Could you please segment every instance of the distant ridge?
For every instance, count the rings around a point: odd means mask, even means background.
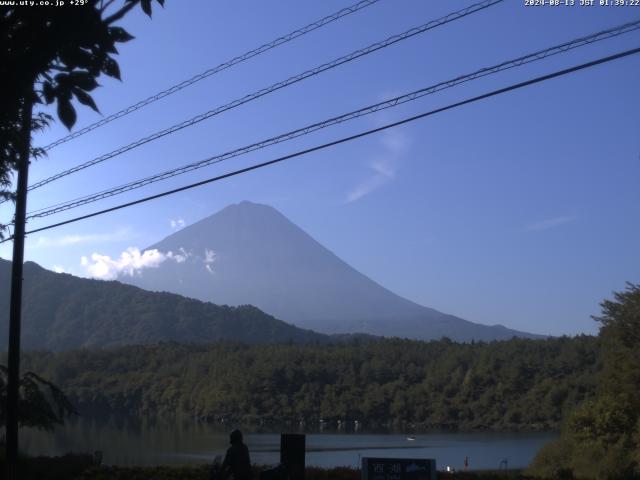
[[[249,305],[234,307],[215,305],[169,293],[155,293],[113,281],[108,282],[81,278],[49,271],[32,262],[26,262],[24,272],[22,338],[22,348],[28,350],[58,350],[154,343],[172,341],[186,343],[206,343],[218,340],[229,340],[252,344],[267,343],[328,343],[329,337],[289,325]],[[7,348],[10,274],[11,262],[0,259],[0,352]]]
[[[509,329],[501,325],[488,326],[467,321],[412,302],[393,293],[351,267],[270,206],[245,201],[228,207],[169,236],[148,248],[165,252],[182,253],[186,259],[182,262],[166,261],[157,268],[143,270],[140,275],[133,277],[123,276],[121,280],[152,291],[168,291],[214,303],[234,305],[251,304],[289,323],[324,333],[364,333],[373,335],[394,336],[424,340],[439,339],[445,336],[457,341],[483,340],[502,340],[514,337],[538,338],[542,336]]]

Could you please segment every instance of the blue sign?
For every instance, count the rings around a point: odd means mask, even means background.
[[[362,459],[362,480],[436,480],[436,467],[434,459],[379,458],[372,458],[366,457]]]

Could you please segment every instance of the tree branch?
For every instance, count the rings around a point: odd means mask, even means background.
[[[101,6],[100,9],[101,13],[104,13],[109,7],[111,5],[116,1],[114,0],[109,0],[105,3],[101,2]]]
[[[106,18],[104,21],[107,24],[111,24],[116,21],[122,18],[133,8],[141,1],[139,0],[132,0],[119,10],[112,15]]]

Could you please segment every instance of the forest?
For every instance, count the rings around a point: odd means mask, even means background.
[[[114,281],[101,281],[81,278],[49,271],[32,262],[26,262],[24,268],[23,305],[23,319],[21,331],[21,341],[23,350],[63,350],[77,348],[92,348],[136,344],[151,344],[166,340],[205,343],[221,340],[236,341],[246,343],[268,343],[285,341],[323,343],[331,341],[328,336],[295,327],[273,317],[250,305],[233,307],[208,303],[165,292],[150,292]],[[5,349],[8,341],[9,295],[11,262],[0,259],[0,343]]]
[[[599,339],[590,335],[536,340],[514,339],[501,342],[454,343],[447,339],[429,342],[391,339],[379,340],[358,340],[334,345],[255,345],[221,342],[204,345],[169,343],[90,350],[25,353],[22,364],[25,370],[33,370],[61,387],[82,415],[189,416],[203,419],[268,425],[303,421],[308,426],[318,425],[321,420],[330,428],[341,422],[357,422],[367,428],[408,426],[417,430],[438,429],[463,430],[546,430],[559,428],[564,414],[594,395],[597,375],[600,370]]]

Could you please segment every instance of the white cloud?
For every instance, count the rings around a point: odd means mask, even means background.
[[[346,201],[348,203],[355,201],[359,199],[372,192],[383,185],[387,182],[389,178],[381,175],[372,175],[364,180],[355,187],[347,194]]]
[[[215,261],[216,255],[214,251],[213,250],[205,249],[205,261],[204,259],[205,264],[211,264]]]
[[[574,216],[561,216],[557,217],[551,218],[545,220],[529,224],[525,226],[525,231],[540,231],[549,229],[557,227],[573,221],[577,218]]]
[[[37,237],[35,244],[31,245],[34,248],[57,247],[61,247],[92,243],[99,243],[123,241],[127,240],[131,238],[131,230],[127,228],[123,228],[111,233],[101,234],[85,234],[67,235],[56,237],[41,236]]]
[[[204,261],[205,267],[208,272],[212,274],[214,273],[212,267],[212,266],[216,259],[216,254],[213,250],[205,249],[205,256]]]
[[[95,278],[105,280],[113,280],[121,276],[134,276],[140,273],[144,268],[157,268],[165,261],[170,260],[180,263],[184,262],[189,255],[182,249],[176,254],[169,252],[165,254],[155,249],[142,252],[137,248],[131,246],[117,258],[113,259],[110,256],[93,253],[90,261],[85,255],[81,259],[81,264],[86,270],[89,276]]]
[[[410,139],[402,132],[398,130],[388,130],[383,132],[380,141],[381,147],[381,151],[378,157],[374,158],[367,166],[371,173],[347,193],[345,201],[348,203],[355,201],[376,190],[394,179],[398,170],[400,160],[408,153],[411,143]]]
[[[395,165],[391,165],[393,164],[387,160],[378,159],[371,162],[369,166],[372,170],[380,176],[387,179],[391,179],[395,176],[396,172]]]
[[[181,253],[172,254],[174,253],[170,252],[168,254],[168,258],[172,258],[174,260],[178,263],[184,263],[191,255],[190,253],[186,252],[185,248],[180,247],[178,251]]]
[[[389,129],[383,132],[380,141],[384,147],[388,150],[388,153],[397,156],[407,153],[411,145],[411,141],[405,133],[400,130]]]
[[[176,219],[177,220],[171,219],[170,221],[170,225],[172,229],[182,228],[185,226],[185,222],[184,219],[180,218]]]
[[[52,270],[56,273],[68,273],[64,267],[57,265],[53,265]]]

